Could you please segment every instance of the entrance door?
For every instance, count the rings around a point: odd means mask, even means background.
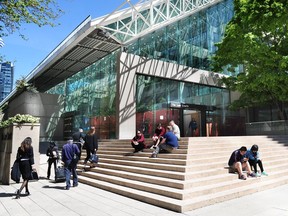
[[[189,137],[202,136],[201,123],[201,111],[197,110],[183,110],[183,127],[184,135],[185,137]]]

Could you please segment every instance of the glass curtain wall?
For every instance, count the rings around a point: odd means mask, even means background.
[[[116,84],[116,71],[115,67],[116,57],[116,52],[100,60],[69,78],[65,82],[58,85],[48,91],[47,93],[60,94],[65,94],[65,112],[75,112],[74,117],[74,131],[79,127],[83,127],[86,132],[92,124],[95,126],[98,135],[102,138],[115,138],[116,125],[115,120],[115,112],[116,114],[115,106]]]
[[[217,109],[212,112],[207,112],[208,120],[213,121],[218,127],[217,135],[225,135],[227,130],[228,129],[223,128],[229,119],[233,118],[233,114],[228,111],[227,107],[230,102],[229,97],[230,99],[229,91],[223,88],[208,86],[192,83],[183,82],[160,78],[141,75],[137,74],[137,93],[136,99],[137,103],[136,112],[136,128],[142,130],[146,137],[151,137],[153,134],[157,123],[162,123],[165,127],[171,119],[178,121],[180,117],[180,111],[171,108],[170,103],[179,103],[200,105],[207,106],[213,106]]]
[[[233,16],[233,0],[226,0],[207,9],[171,24],[146,36],[139,39],[134,43],[128,47],[128,52],[138,55],[155,59],[172,62],[191,67],[201,69],[210,70],[211,56],[216,50],[215,43],[219,42],[223,36],[226,24],[230,21]]]

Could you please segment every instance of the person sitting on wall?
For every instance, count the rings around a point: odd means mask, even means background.
[[[131,143],[132,147],[135,149],[134,152],[135,153],[140,152],[138,151],[143,151],[143,150],[145,147],[145,140],[144,136],[139,129],[138,131],[137,129],[136,135],[132,138]]]
[[[151,149],[155,149],[159,144],[162,140],[165,133],[166,133],[166,129],[163,127],[162,127],[161,123],[158,123],[158,124],[155,130],[154,134],[152,138],[153,142],[153,145],[149,148]]]
[[[156,148],[153,152],[151,156],[151,158],[156,158],[158,153],[171,153],[173,150],[178,148],[178,140],[174,133],[172,132],[173,130],[171,126],[167,126],[166,128],[166,132],[164,136],[163,135],[163,140],[161,142]]]
[[[247,149],[245,146],[242,146],[241,148],[234,151],[232,153],[228,162],[229,168],[229,173],[233,173],[238,172],[239,178],[239,179],[246,180],[246,176],[243,174],[243,170],[246,170],[249,177],[256,177],[256,176],[251,170],[251,168],[247,158],[245,156]]]

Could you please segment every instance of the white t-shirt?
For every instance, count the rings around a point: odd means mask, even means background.
[[[180,139],[180,130],[178,126],[178,125],[175,124],[171,127],[173,128],[173,132],[177,138],[179,141]]]

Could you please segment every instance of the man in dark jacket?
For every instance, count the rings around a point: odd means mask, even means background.
[[[251,170],[251,168],[248,162],[248,158],[245,158],[245,155],[247,151],[247,147],[243,146],[241,148],[234,151],[232,153],[228,162],[229,168],[229,172],[232,173],[238,172],[239,176],[239,179],[246,180],[246,176],[243,174],[243,170],[247,170],[247,174],[251,177],[256,177],[256,176]]]
[[[73,133],[72,137],[73,139],[73,143],[75,143],[78,147],[80,151],[80,152],[77,156],[79,161],[81,158],[81,154],[82,148],[85,142],[84,139],[85,141],[85,135],[86,137],[85,133],[84,133],[82,128],[80,127],[77,132]]]
[[[56,166],[58,158],[59,160],[59,155],[58,148],[55,142],[51,141],[50,142],[49,147],[47,149],[46,154],[49,158],[48,159],[48,166],[47,175],[47,179],[50,179],[51,169],[52,163],[54,166],[54,173],[56,170]]]
[[[71,186],[70,182],[71,174],[72,171],[73,179],[73,187],[77,187],[78,185],[78,178],[77,174],[76,169],[77,162],[75,162],[75,155],[79,154],[80,152],[80,151],[77,145],[73,143],[73,141],[72,137],[69,137],[67,143],[63,146],[62,151],[62,160],[64,163],[65,174],[66,180],[66,185],[65,189],[68,190],[69,190]]]

